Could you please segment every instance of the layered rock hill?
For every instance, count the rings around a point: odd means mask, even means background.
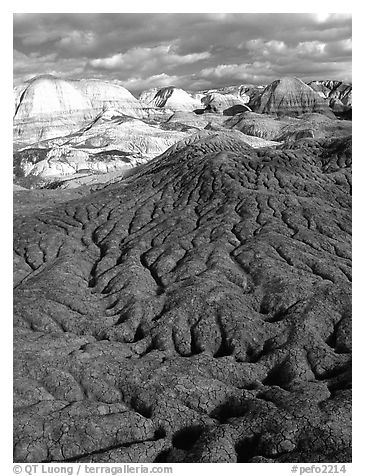
[[[144,118],[156,115],[160,117],[160,113],[153,108],[146,108],[126,89],[119,85],[99,80],[64,80],[48,75],[35,78],[25,85],[15,88],[14,92],[15,102],[14,127],[13,132],[14,142],[20,144],[30,144],[38,141],[70,134],[85,126],[102,112],[109,109],[117,110],[119,114],[136,118]],[[169,117],[174,113],[170,111]]]
[[[17,105],[14,117],[14,123],[13,134],[14,142],[25,143],[29,143],[34,142],[51,137],[62,136],[74,131],[93,118],[93,109],[90,100],[82,94],[72,82],[66,81],[49,76],[43,76],[32,80],[21,93],[16,100]]]
[[[180,142],[142,168],[134,177],[79,198],[16,216],[14,222],[14,350],[14,462],[345,462],[350,461],[351,429],[350,422],[351,294],[350,184],[351,139],[303,140],[281,150],[252,148],[235,136],[221,132],[203,131]]]
[[[284,78],[275,81],[267,86],[259,97],[256,98],[250,105],[253,111],[259,113],[283,115],[296,116],[306,113],[314,112],[326,114],[334,118],[334,116],[324,99],[311,88],[298,78]]]
[[[150,107],[163,108],[167,108],[173,111],[193,111],[202,107],[199,99],[193,97],[182,89],[171,86],[160,89],[153,88],[149,90],[143,91],[139,97],[140,102]]]

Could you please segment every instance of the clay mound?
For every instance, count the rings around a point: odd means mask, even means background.
[[[352,135],[336,138],[330,138],[318,140],[303,139],[290,144],[284,144],[278,147],[282,149],[300,149],[308,153],[313,153],[317,154],[320,149],[321,151],[321,156],[323,160],[324,169],[327,173],[330,167],[332,172],[343,166],[343,165],[350,166],[352,159]]]
[[[298,78],[284,78],[275,81],[266,87],[260,96],[252,103],[252,108],[255,112],[260,113],[295,116],[310,112],[315,112],[332,114],[326,102],[307,85]]]
[[[270,141],[246,135],[237,131],[232,131],[222,130],[218,131],[212,130],[202,130],[194,134],[189,135],[184,139],[171,146],[162,156],[170,156],[181,150],[186,148],[186,146],[190,146],[202,143],[206,143],[215,148],[214,150],[222,151],[227,150],[245,151],[252,148],[271,147],[278,145],[278,142]]]
[[[211,111],[216,113],[220,113],[224,115],[236,115],[234,114],[250,111],[250,108],[245,104],[249,101],[245,101],[239,97],[232,94],[209,93],[207,96],[203,97],[201,101],[205,108],[205,112]]]
[[[351,239],[350,156],[338,154],[340,141],[331,150],[331,142],[316,141],[315,147],[283,149],[254,149],[221,133],[201,134],[200,138],[186,140],[144,166],[135,176],[83,197],[30,214],[23,214],[14,220],[15,277],[14,386],[14,461],[21,462],[244,462],[348,462],[351,458],[351,368]]]
[[[229,129],[238,130],[246,134],[257,137],[270,140],[275,138],[279,134],[282,129],[284,124],[289,121],[286,119],[279,120],[277,116],[259,114],[251,112],[247,112],[247,113],[235,115],[234,117],[227,119],[224,125]]]
[[[150,107],[165,108],[171,109],[173,111],[193,111],[201,107],[201,103],[200,100],[194,98],[184,90],[170,86],[158,90],[154,89],[142,92],[139,99],[144,104]]]

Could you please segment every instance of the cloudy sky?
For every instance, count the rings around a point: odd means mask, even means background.
[[[351,81],[352,28],[350,14],[320,14],[248,13],[186,14],[182,13],[98,14],[14,13],[14,80],[16,84],[40,74],[51,74],[64,78],[102,78],[120,82],[136,95],[143,89],[172,85],[192,90],[246,83],[257,84],[266,84],[282,76],[297,76],[304,80],[321,79],[335,79]]]

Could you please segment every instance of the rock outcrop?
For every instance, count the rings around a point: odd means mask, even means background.
[[[259,97],[252,103],[252,110],[258,113],[272,114],[294,116],[312,112],[323,113],[328,115],[334,117],[324,99],[311,88],[298,78],[284,78],[275,81],[267,86]]]
[[[90,194],[37,211],[20,213],[14,220],[14,326],[14,462],[98,462],[102,463],[193,462],[348,462],[351,458],[351,369],[351,207],[350,188],[351,139],[303,140],[281,150],[251,148],[235,134],[203,131],[172,146],[164,154],[143,166],[135,176]]]

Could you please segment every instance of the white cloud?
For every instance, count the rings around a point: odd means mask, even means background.
[[[318,23],[322,23],[326,22],[329,18],[331,14],[329,13],[316,13],[315,16],[315,18]]]
[[[40,56],[34,53],[27,55],[16,50],[14,50],[13,59],[13,69],[15,78],[19,81],[25,81],[35,76],[42,74],[51,74],[62,78],[73,77],[83,73],[85,61],[79,61],[81,60],[72,58],[67,60],[63,60],[61,64],[57,61],[57,56],[55,52],[48,55]]]
[[[59,39],[60,35],[59,31],[52,31],[44,30],[38,29],[40,30],[35,30],[30,34],[26,34],[22,37],[21,42],[22,40],[23,45],[37,47],[44,43],[53,41]]]
[[[290,47],[283,41],[273,40],[269,41],[265,41],[261,39],[255,39],[247,42],[246,46],[254,58],[266,57],[270,57],[274,58],[284,56],[288,58],[288,64],[289,62],[289,57],[304,56],[315,56],[319,56],[324,54],[326,49],[327,44],[324,42],[316,40],[299,42],[298,44]]]
[[[340,20],[342,21],[347,19],[351,19],[352,15],[353,14],[341,13],[331,13],[319,12],[313,14],[315,21],[321,24],[326,23],[330,21],[336,21]]]
[[[59,40],[57,44],[62,48],[75,48],[75,47],[79,50],[83,48],[89,48],[94,45],[96,40],[96,36],[93,32],[89,31],[84,31],[74,30]]]
[[[247,42],[246,46],[251,53],[252,54],[267,56],[274,54],[284,54],[288,51],[288,47],[284,41],[275,40],[265,41],[262,39],[254,39]]]
[[[104,69],[109,70],[126,69],[131,70],[137,67],[142,70],[146,70],[155,67],[162,67],[175,66],[192,63],[206,59],[210,57],[210,52],[195,53],[183,55],[177,54],[170,45],[161,45],[154,47],[139,47],[130,49],[125,53],[120,53],[104,58],[98,58],[89,61],[89,65],[96,69]]]
[[[216,78],[220,79],[225,78],[231,78],[237,80],[245,80],[253,75],[254,75],[254,69],[252,64],[222,64],[215,67],[206,68],[201,71],[200,76],[204,78]],[[256,63],[256,69],[265,69],[265,63]]]
[[[174,84],[187,89],[204,89],[232,84],[249,83],[265,84],[282,76],[292,76],[335,79],[351,79],[351,15],[335,14],[211,14],[20,14],[14,16],[14,46],[20,53],[15,54],[14,75],[17,79],[57,71],[61,77],[93,77],[111,80],[118,79],[132,90]]]
[[[143,90],[157,87],[160,88],[169,86],[173,85],[176,86],[180,86],[181,79],[179,76],[173,75],[171,76],[165,73],[160,73],[162,74],[153,75],[144,79],[139,77],[132,77],[126,81],[120,82],[125,88],[132,90]]]

